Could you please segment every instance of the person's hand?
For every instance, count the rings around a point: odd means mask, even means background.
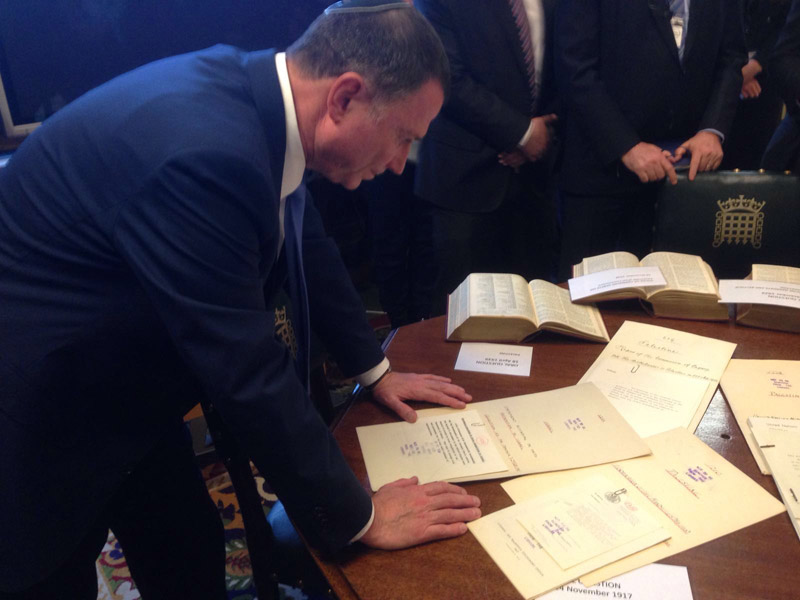
[[[722,148],[719,137],[715,133],[707,131],[701,131],[678,147],[675,152],[672,161],[676,162],[682,158],[688,151],[691,155],[691,158],[688,179],[692,182],[698,172],[712,171],[718,168],[722,160],[723,154]]]
[[[498,155],[498,162],[503,165],[511,167],[516,170],[525,163],[529,161],[528,160],[524,153],[520,149],[516,149],[509,152],[503,152]]]
[[[645,183],[658,181],[667,177],[672,184],[677,184],[677,176],[673,165],[670,159],[670,153],[652,144],[644,142],[639,142],[621,157],[624,166],[637,175],[641,182]]]
[[[455,537],[467,532],[466,522],[480,518],[480,498],[468,494],[464,488],[444,482],[436,482],[420,485],[416,477],[394,481],[381,487],[373,497],[375,516],[372,524],[359,541],[369,546],[389,550],[404,548],[440,539]]]
[[[416,412],[405,403],[406,400],[419,400],[456,408],[464,408],[465,404],[473,399],[462,387],[452,384],[450,378],[429,374],[402,373],[393,371],[386,374],[372,391],[373,398],[380,403],[388,407],[406,421],[413,423],[417,418]]]
[[[521,149],[524,155],[532,162],[537,161],[543,157],[549,148],[552,138],[551,126],[558,118],[556,114],[552,113],[547,115],[531,118],[532,125],[531,134],[525,144]]]
[[[742,98],[752,99],[753,98],[757,98],[760,94],[762,90],[760,83],[757,79],[753,79],[747,83],[743,84],[740,94]]]

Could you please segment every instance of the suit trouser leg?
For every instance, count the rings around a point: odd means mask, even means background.
[[[619,250],[633,253],[640,259],[650,251],[652,246],[655,205],[655,198],[659,183],[643,186],[634,192],[614,196],[561,194],[562,222],[562,241],[559,271],[559,280],[563,281],[571,277],[572,265],[579,263],[583,258]]]
[[[226,597],[224,531],[218,512],[210,498],[194,459],[189,435],[181,423],[167,435],[131,472],[75,550],[54,573],[28,590],[12,594],[0,593],[0,600],[95,600],[98,592],[95,562],[105,543],[110,528],[118,538],[134,581],[144,600],[187,598],[207,600],[221,600]]]

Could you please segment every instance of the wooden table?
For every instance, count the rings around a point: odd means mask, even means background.
[[[357,544],[348,553],[334,562],[316,558],[339,599],[400,599],[508,599],[519,600],[519,594],[470,533],[458,538],[395,552],[372,550]],[[668,558],[663,563],[687,566],[695,600],[775,600],[800,598],[800,543],[786,513]],[[444,342],[445,321],[442,317],[397,329],[386,350],[395,370],[446,375],[468,390],[478,401],[549,390],[576,383],[605,346],[555,334],[543,333],[533,341],[532,375],[528,378],[453,371],[460,344]],[[614,303],[602,312],[611,337],[625,320],[635,320],[737,343],[734,358],[800,360],[800,335],[748,328],[732,324],[650,318],[634,303]],[[724,397],[718,389],[695,435],[779,498],[773,478],[761,474]],[[350,465],[366,487],[370,487],[355,430],[358,426],[395,421],[397,417],[362,397],[353,404],[334,429],[336,437]],[[499,484],[502,480],[465,484],[470,493],[480,496],[484,515],[513,504]],[[730,509],[736,511],[735,498]]]

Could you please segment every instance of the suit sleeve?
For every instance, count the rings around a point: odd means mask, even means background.
[[[698,130],[714,129],[725,135],[729,132],[739,101],[739,95],[742,85],[742,75],[741,70],[746,62],[747,58],[740,18],[736,3],[722,3],[723,17],[725,21],[722,39],[717,55],[714,83]]]
[[[384,355],[366,318],[366,311],[340,256],[338,248],[332,239],[326,234],[322,220],[309,193],[307,198],[303,227],[303,260],[312,328],[335,358],[346,376],[354,376],[365,372],[374,367],[383,360]]]
[[[478,81],[470,74],[469,67],[464,61],[460,47],[461,37],[456,30],[456,22],[447,0],[415,0],[415,7],[427,18],[439,35],[449,59],[451,74],[451,90],[444,111],[464,128],[486,141],[491,146],[499,151],[504,151],[514,149],[525,133],[530,123],[530,117],[511,106]],[[453,4],[458,8],[458,2]]]
[[[313,407],[285,347],[274,339],[273,315],[266,310],[263,287],[276,259],[278,232],[278,207],[272,184],[247,161],[222,153],[187,153],[163,165],[119,211],[113,232],[116,247],[147,293],[181,355],[224,420],[283,501],[290,515],[313,544],[332,551],[344,546],[367,523],[372,511],[371,499],[347,465],[329,431]]]
[[[800,94],[800,0],[793,0],[789,14],[775,47],[770,65],[770,75],[775,81],[782,96],[789,107],[796,107]]]
[[[608,165],[621,158],[623,154],[639,142],[640,138],[609,92],[600,74],[600,31],[601,25],[599,0],[561,0],[556,11],[556,26],[555,39],[556,75],[559,93],[562,102],[568,109],[569,118],[577,120],[603,163]]]

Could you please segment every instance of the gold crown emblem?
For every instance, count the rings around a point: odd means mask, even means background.
[[[718,200],[717,203],[719,207],[723,212],[740,211],[754,213],[759,213],[765,204],[765,201],[756,201],[755,198],[745,198],[743,194],[740,194],[738,198],[729,198],[725,201]]]

